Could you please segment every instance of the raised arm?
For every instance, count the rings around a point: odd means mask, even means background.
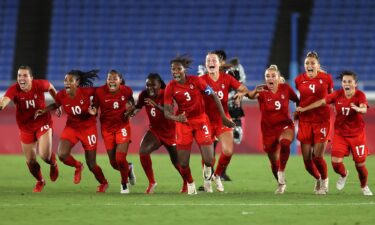
[[[0,111],[4,109],[10,102],[12,100],[8,97],[4,96],[0,99]]]

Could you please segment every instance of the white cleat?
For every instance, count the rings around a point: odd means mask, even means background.
[[[192,183],[188,183],[187,185],[188,193],[187,191],[188,195],[196,195],[197,193],[196,189],[195,184],[193,181]]]
[[[325,191],[327,194],[329,190],[329,179],[328,177],[325,179],[321,179],[321,185],[320,189]]]
[[[317,195],[320,190],[321,184],[321,179],[317,179],[315,182],[314,191],[315,195],[316,193]]]
[[[205,165],[204,164],[203,171],[203,178],[206,180],[211,180],[213,175],[213,171],[212,167],[208,167]]]
[[[286,189],[286,184],[278,184],[278,188],[276,189],[274,193],[277,194],[284,194],[284,193]]]
[[[363,195],[368,196],[372,196],[373,194],[367,185],[363,188],[362,189]]]
[[[214,181],[216,185],[216,188],[218,192],[222,192],[224,191],[224,187],[222,183],[221,178],[221,177],[217,175],[215,176],[214,177]]]
[[[340,176],[336,184],[337,191],[338,190],[343,190],[345,186],[346,181],[349,174],[349,173],[348,169],[346,172],[346,176],[344,177],[342,177]]]
[[[120,187],[120,193],[123,194],[129,194],[130,192],[127,184],[121,184]]]
[[[214,192],[213,191],[212,187],[211,180],[204,180],[204,186],[203,184],[204,188],[204,191],[210,193]]]
[[[129,182],[131,185],[135,185],[136,181],[136,176],[134,171],[134,167],[132,163],[129,163],[129,173],[128,178]]]
[[[278,171],[277,173],[278,179],[278,183],[281,184],[286,184],[285,177],[285,171]]]

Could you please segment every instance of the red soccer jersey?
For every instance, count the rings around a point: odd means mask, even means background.
[[[50,84],[47,80],[32,80],[32,87],[30,91],[26,92],[21,90],[18,83],[13,85],[6,91],[5,96],[11,99],[15,103],[17,111],[16,114],[16,120],[18,125],[20,129],[25,130],[31,130],[38,129],[42,126],[49,123],[51,119],[50,113],[46,113],[34,119],[35,112],[39,109],[44,109],[46,106],[45,101],[44,92],[48,92]]]
[[[358,106],[361,104],[365,104],[368,108],[368,103],[365,95],[361,90],[356,90],[354,96],[348,99],[346,97],[343,89],[330,93],[325,99],[327,104],[335,103],[336,116],[335,121],[335,133],[342,136],[357,136],[361,134],[364,130],[365,125],[362,114],[357,112],[353,109],[351,109],[351,102]]]
[[[95,88],[78,88],[76,94],[73,99],[69,94],[67,94],[65,89],[59,91],[56,97],[55,101],[58,106],[62,106],[64,110],[67,114],[67,121],[66,126],[76,129],[84,129],[87,127],[91,126],[96,123],[96,117],[88,113],[88,109],[92,103],[91,102],[95,92]]]
[[[298,101],[298,97],[292,89],[288,84],[280,84],[278,85],[278,89],[276,93],[274,93],[266,88],[265,90],[259,93],[258,97],[258,101],[261,113],[261,128],[263,133],[272,134],[282,128],[293,123],[290,117],[289,112],[289,100],[296,102]]]
[[[240,87],[241,83],[235,79],[235,78],[230,75],[224,73],[220,73],[219,78],[217,81],[212,80],[212,78],[207,74],[204,75],[200,77],[202,79],[215,91],[219,98],[223,107],[224,111],[226,115],[229,115],[228,108],[228,94],[231,89],[237,89]],[[213,100],[212,96],[210,96],[204,95],[205,107],[206,113],[212,123],[222,123],[221,117],[219,113],[215,110],[217,107],[214,100]]]
[[[160,90],[159,95],[154,97],[151,97],[148,95],[146,89],[139,94],[138,101],[136,107],[136,108],[141,109],[144,105],[149,119],[150,125],[149,124],[150,129],[157,133],[163,134],[165,137],[165,134],[169,134],[172,138],[175,134],[175,122],[164,117],[164,113],[158,109],[150,105],[144,103],[145,98],[149,98],[153,100],[157,104],[161,106],[164,106],[164,90]]]
[[[300,93],[300,102],[299,106],[304,107],[327,96],[329,92],[333,89],[333,81],[331,75],[325,73],[319,72],[315,78],[309,78],[305,73],[298,75],[295,80],[295,84]],[[307,122],[319,123],[325,121],[329,121],[330,117],[330,110],[328,105],[324,106],[317,108],[301,113],[299,117],[299,120]]]
[[[128,119],[124,117],[124,113],[125,113],[127,109],[126,104],[129,101],[133,99],[133,92],[131,88],[125,85],[121,85],[119,91],[115,93],[111,93],[108,89],[107,84],[97,88],[95,94],[95,105],[99,106],[100,110],[100,116],[101,128],[107,131],[115,131],[121,128],[125,124],[129,123]]]
[[[180,84],[174,80],[170,81],[165,90],[164,99],[164,104],[172,105],[174,99],[178,106],[177,114],[180,114],[184,112],[187,118],[191,118],[196,117],[205,113],[205,109],[203,97],[201,92],[204,91],[207,86],[206,82],[198,77],[194,76],[186,76],[186,81],[184,84]]]

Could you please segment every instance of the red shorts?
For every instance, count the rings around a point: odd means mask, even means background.
[[[192,145],[193,139],[194,138],[198,145],[209,145],[213,143],[212,138],[210,124],[208,118],[206,114],[201,115],[193,118],[188,118],[188,122],[184,123],[176,122],[176,138],[177,150],[190,150]]]
[[[301,121],[299,121],[297,138],[301,143],[306,144],[322,143],[326,142],[329,138],[330,127],[330,123],[329,121],[318,123],[313,123]]]
[[[215,140],[215,137],[219,137],[222,133],[229,131],[232,132],[233,129],[222,125],[221,123],[219,124],[216,123],[216,124],[211,123],[212,140]]]
[[[352,137],[345,137],[338,135],[335,133],[333,140],[332,147],[332,151],[331,153],[332,157],[344,158],[345,156],[349,156],[350,152],[352,153],[353,159],[356,163],[360,163],[365,162],[366,158],[368,154],[368,148],[366,144],[366,136],[364,131],[360,135]]]
[[[167,133],[159,133],[154,130],[150,129],[150,131],[160,142],[162,144],[170,146],[175,146],[176,144],[176,138],[175,131],[173,134]]]
[[[271,132],[273,133],[269,135],[262,132],[263,144],[263,150],[267,153],[273,153],[277,151],[278,149],[279,140],[282,133],[286,130],[291,129],[294,133],[294,126],[292,123],[291,125],[287,125],[279,129],[277,128],[273,129],[278,131],[276,132]]]
[[[107,131],[103,129],[101,131],[105,146],[107,150],[111,150],[114,149],[116,144],[127,143],[131,141],[131,128],[129,123],[126,123],[128,124],[122,126],[121,128],[116,131]]]
[[[30,144],[35,142],[44,134],[51,128],[52,130],[52,120],[51,120],[46,124],[41,126],[40,128],[32,130],[20,129],[20,131],[19,136],[22,143],[26,144]]]
[[[82,128],[84,129],[76,129],[66,126],[63,131],[61,135],[60,139],[66,140],[70,142],[74,145],[79,141],[81,142],[84,149],[85,150],[96,150],[97,146],[97,131],[96,124],[92,125],[93,126]]]

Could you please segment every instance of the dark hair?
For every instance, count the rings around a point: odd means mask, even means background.
[[[93,81],[97,78],[99,78],[98,74],[99,70],[93,70],[86,72],[85,72],[78,70],[72,70],[67,73],[68,74],[74,76],[78,81],[79,79],[79,87],[92,87],[93,85]]]
[[[189,55],[188,54],[184,54],[182,55],[178,55],[173,59],[170,61],[170,64],[176,63],[180,63],[184,68],[190,68],[190,66],[192,63],[192,61]]]
[[[162,78],[161,77],[158,73],[150,73],[147,77],[147,79],[155,79],[159,81],[161,85],[160,89],[161,87],[161,89],[165,89],[166,85]]]
[[[20,66],[19,66],[18,70],[23,69],[28,70],[31,76],[33,76],[31,67],[26,65],[22,65]]]
[[[116,70],[113,69],[109,71],[108,74],[117,74],[121,80],[122,80],[120,84],[123,85],[125,85],[125,80],[122,74]]]
[[[224,60],[224,62],[227,58],[227,56],[224,50],[220,49],[216,49],[218,50],[214,50],[212,53],[216,54],[216,56],[217,54],[220,60]]]
[[[315,58],[319,63],[319,57],[316,51],[309,51],[306,56],[306,57],[310,57]]]
[[[345,70],[343,71],[335,78],[342,81],[343,77],[346,76],[352,76],[356,83],[358,82],[358,77],[356,73],[352,71],[348,70]]]

